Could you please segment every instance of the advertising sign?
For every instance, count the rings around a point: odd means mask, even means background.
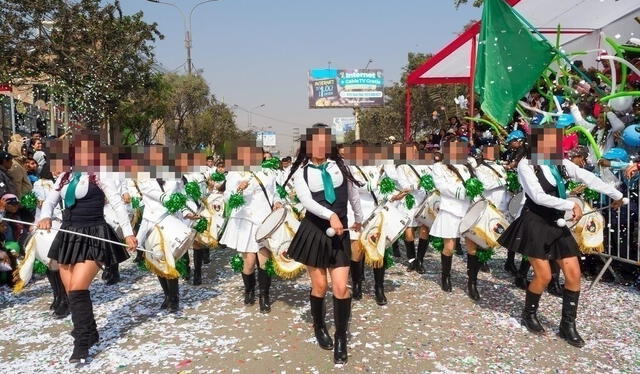
[[[383,90],[384,86],[383,73],[382,69],[357,69],[353,70],[335,69],[313,69],[309,71],[308,82],[309,108],[342,108],[365,107],[381,107],[384,103],[384,97]]]
[[[256,135],[257,142],[262,146],[265,147],[275,147],[276,145],[276,133],[272,131],[259,131]]]

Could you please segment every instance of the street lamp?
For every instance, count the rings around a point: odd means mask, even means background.
[[[185,32],[185,46],[187,53],[187,70],[189,75],[193,74],[192,73],[192,66],[191,51],[192,43],[191,34],[192,36],[191,27],[191,20],[194,10],[201,5],[211,2],[220,0],[205,0],[193,6],[190,11],[188,17],[186,17],[183,11],[179,7],[172,3],[160,1],[161,0],[146,0],[149,2],[167,5],[173,7],[179,11],[183,19],[184,26]]]
[[[262,104],[252,108],[249,112],[249,127],[252,127],[252,119],[253,111],[257,110],[258,109],[263,108],[267,105],[266,104]]]

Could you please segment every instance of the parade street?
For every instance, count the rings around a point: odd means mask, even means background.
[[[274,279],[272,313],[260,315],[257,304],[246,308],[242,302],[242,282],[229,266],[230,249],[212,251],[212,263],[206,267],[203,286],[193,287],[181,281],[181,313],[174,315],[159,311],[161,290],[153,274],[139,270],[129,260],[122,268],[122,282],[109,287],[99,280],[92,283],[91,290],[101,342],[91,350],[94,357],[90,363],[76,371],[82,373],[325,373],[332,371],[350,373],[407,373],[430,372],[457,373],[640,373],[640,323],[637,308],[640,303],[640,293],[631,287],[600,283],[589,292],[583,284],[585,297],[579,317],[581,332],[588,344],[582,349],[572,347],[556,337],[561,299],[546,294],[542,299],[539,316],[547,331],[545,337],[537,338],[520,325],[519,319],[524,291],[511,286],[511,278],[502,269],[504,251],[490,261],[492,274],[481,273],[479,284],[482,297],[477,306],[465,295],[466,276],[462,257],[454,257],[453,294],[440,291],[438,255],[430,250],[425,260],[426,276],[406,272],[404,264],[398,263],[388,271],[387,289],[388,305],[380,308],[373,300],[373,277],[370,269],[366,268],[364,300],[354,302],[350,343],[350,362],[343,368],[335,368],[330,358],[332,352],[321,350],[314,341],[308,304],[309,287],[306,273],[294,281]],[[68,348],[72,343],[70,318],[53,320],[47,309],[51,296],[46,279],[40,279],[19,295],[3,294],[0,304],[0,373],[67,372],[75,366],[67,362]]]

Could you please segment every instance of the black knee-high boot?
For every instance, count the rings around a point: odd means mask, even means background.
[[[539,301],[541,297],[541,294],[536,294],[528,290],[526,292],[525,303],[522,314],[522,323],[530,332],[539,333],[543,333],[544,329],[539,321],[537,316],[537,312],[539,305]]]
[[[515,285],[519,288],[526,290],[528,287],[528,272],[531,266],[528,260],[524,259],[522,259],[518,272],[515,279]]]
[[[387,299],[384,292],[384,282],[385,270],[384,265],[379,268],[373,269],[375,284],[374,288],[375,292],[376,303],[381,306],[387,304]]]
[[[517,269],[515,265],[515,252],[510,250],[507,250],[507,258],[505,262],[504,269],[506,271],[510,273],[515,276],[517,275]]]
[[[455,253],[456,255],[461,256],[464,254],[463,252],[460,238],[458,238],[457,240],[456,238],[456,242]]]
[[[350,267],[352,283],[352,296],[354,300],[361,300],[363,295],[362,292],[362,284],[363,266],[362,268],[363,263],[362,261],[356,262],[351,260]]]
[[[73,352],[69,360],[70,363],[84,362],[88,357],[88,353],[90,346],[94,343],[93,326],[93,311],[89,290],[76,290],[69,292],[69,302],[73,326],[71,334],[74,338],[74,347]]]
[[[550,261],[550,265],[552,274],[552,278],[546,290],[552,295],[559,297],[563,297],[563,287],[560,283],[560,268],[558,264],[554,261]]]
[[[53,293],[53,298],[52,302],[48,308],[52,311],[56,309],[60,301],[59,290],[57,283],[58,280],[60,276],[58,271],[48,270],[47,270],[46,274],[49,282],[51,286]]]
[[[164,296],[163,302],[161,304],[160,309],[167,309],[167,308],[169,304],[169,296],[167,283],[167,279],[162,277],[158,276],[158,280],[163,290]]]
[[[467,254],[467,263],[468,285],[468,295],[472,300],[477,301],[481,298],[477,289],[477,276],[479,269],[480,265],[478,259],[476,255],[471,255]]]
[[[53,271],[54,275],[56,278],[56,285],[58,289],[57,294],[58,292],[59,303],[55,309],[53,314],[56,319],[62,319],[66,317],[70,314],[69,300],[67,292],[60,276],[59,271]]]
[[[204,251],[204,249],[198,249],[193,251],[193,260],[194,264],[193,279],[193,285],[201,285],[202,283],[202,266]]]
[[[167,279],[166,282],[168,294],[168,309],[170,313],[174,313],[178,312],[179,308],[179,287],[178,278],[173,279]]]
[[[406,250],[407,257],[409,261],[409,265],[407,269],[407,271],[411,271],[415,270],[415,257],[416,253],[415,246],[415,242],[413,241],[404,240],[404,242]]]
[[[441,275],[442,279],[441,280],[441,287],[443,291],[448,292],[452,292],[452,288],[451,283],[450,276],[452,265],[452,256],[447,256],[441,253],[441,268],[442,266]]]
[[[347,337],[348,327],[351,311],[351,298],[341,299],[334,298],[333,297],[334,307],[334,323],[336,328],[334,338],[335,342],[334,349],[334,364],[346,364],[348,360],[347,345]]]
[[[577,313],[580,291],[570,291],[565,288],[563,291],[563,299],[562,316],[559,328],[559,336],[565,340],[571,345],[580,348],[586,344],[577,331],[576,326],[576,321]]]
[[[247,275],[243,273],[242,274],[243,281],[244,285],[244,305],[253,305],[255,302],[255,286],[256,282],[255,275],[255,271],[254,273]]]
[[[271,278],[264,269],[258,268],[258,273],[259,295],[259,299],[260,311],[263,313],[269,313],[271,310],[270,295],[269,295],[271,283]]]
[[[333,349],[333,342],[327,330],[325,320],[326,311],[325,304],[325,297],[317,297],[310,294],[310,301],[311,313],[313,320],[314,333],[317,341],[320,347],[326,350],[330,350]]]
[[[210,248],[207,248],[203,250],[202,262],[205,264],[210,264]]]
[[[422,274],[426,273],[423,265],[424,257],[426,253],[428,246],[429,242],[428,239],[424,239],[420,238],[418,244],[417,255],[415,261],[414,269],[415,269],[417,273]]]
[[[399,247],[399,241],[396,240],[392,245],[393,256],[397,258],[401,257],[401,253]]]

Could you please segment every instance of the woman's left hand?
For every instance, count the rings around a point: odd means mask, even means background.
[[[357,232],[360,232],[362,227],[362,223],[357,222],[353,224],[350,229],[351,229]]]
[[[129,252],[130,251],[134,251],[136,250],[138,246],[138,242],[136,236],[132,235],[125,237],[125,241],[128,247]]]
[[[274,211],[283,207],[282,203],[281,202],[277,202],[273,205],[273,209],[272,210]]]

